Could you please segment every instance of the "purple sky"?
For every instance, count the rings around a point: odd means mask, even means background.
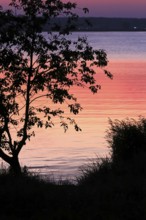
[[[82,7],[86,6],[87,7],[90,9],[90,14],[91,16],[104,17],[131,17],[146,18],[146,0],[76,0],[77,3]]]
[[[146,18],[146,0],[70,0],[71,2],[75,2],[77,3],[79,7],[87,7],[90,9],[90,13],[86,16],[105,17],[129,17]],[[0,0],[0,4],[4,6],[7,5],[10,0]],[[80,15],[84,15],[81,12],[80,8],[78,11],[79,11]],[[69,0],[63,0],[65,2]]]

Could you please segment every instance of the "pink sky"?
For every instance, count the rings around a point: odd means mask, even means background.
[[[79,7],[88,7],[90,10],[90,12],[88,16],[103,17],[131,17],[146,18],[146,0],[70,0],[71,2],[75,2],[77,3]],[[4,5],[8,4],[9,0],[0,0],[0,4],[4,6]],[[64,2],[69,1],[67,0],[63,0]]]
[[[146,17],[146,0],[76,0],[76,1],[78,4],[79,5],[88,7],[90,9],[90,13],[92,16],[96,16],[115,17]]]

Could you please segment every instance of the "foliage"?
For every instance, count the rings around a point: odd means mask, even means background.
[[[77,186],[67,182],[47,182],[42,180],[34,175],[30,175],[25,168],[24,170],[24,174],[16,178],[12,173],[4,172],[0,174],[0,190],[1,206],[0,219],[31,219],[64,219],[95,220],[93,219],[129,220],[146,219],[146,211],[145,207],[146,201],[146,168],[145,164],[146,158],[146,154],[145,149],[140,149],[137,149],[139,153],[135,154],[128,159],[119,159],[119,160],[115,167],[115,160],[106,158],[101,160],[97,159],[82,167],[81,172],[81,176],[78,177],[77,182]],[[140,129],[141,130],[144,124],[145,120],[141,118],[137,122],[132,119],[124,120],[126,128],[127,126],[127,122],[130,127],[134,124],[139,125],[141,124]],[[136,142],[140,139],[135,139]]]
[[[96,93],[100,88],[96,81],[96,75],[98,72],[98,68],[102,68],[103,71],[110,79],[113,76],[108,71],[103,69],[108,62],[105,51],[92,48],[89,44],[86,37],[80,37],[75,41],[71,41],[68,36],[73,27],[72,22],[74,24],[78,16],[72,12],[76,8],[76,4],[70,2],[64,3],[60,0],[51,1],[45,0],[12,0],[11,4],[12,10],[5,11],[0,8],[0,33],[0,111],[0,157],[7,162],[13,167],[18,168],[19,164],[18,156],[22,148],[31,137],[35,135],[34,126],[49,128],[54,126],[53,117],[59,117],[61,126],[66,130],[68,129],[68,124],[72,124],[78,132],[80,129],[74,119],[64,116],[64,110],[61,109],[61,104],[65,103],[72,114],[78,114],[82,109],[81,105],[77,102],[77,98],[72,94],[70,89],[74,86],[79,87],[88,87],[92,93]],[[59,16],[64,16],[68,18],[67,24],[59,27],[51,20]],[[39,107],[36,106],[36,101],[46,97],[46,104]],[[43,28],[46,24],[50,26],[48,33],[42,33]],[[82,11],[89,12],[84,7]],[[16,11],[18,14],[20,10],[20,15],[16,15]]]
[[[110,120],[110,127],[107,133],[107,138],[111,152],[111,158],[107,159],[103,159],[101,162],[97,157],[97,160],[83,167],[81,171],[81,176],[78,177],[78,183],[80,199],[82,199],[82,207],[86,207],[83,212],[86,212],[86,217],[83,219],[110,219],[114,220],[119,219],[145,219],[146,217],[145,205],[146,203],[146,162],[146,119],[140,116],[138,120],[131,119],[121,120],[123,121],[116,120],[114,121]],[[90,218],[87,216],[90,211]]]
[[[109,158],[105,158],[99,159],[101,158],[96,158],[96,160],[92,160],[90,163],[83,165],[80,169],[80,174],[78,178],[77,176],[77,183],[80,185],[95,185],[104,179],[105,182],[105,178],[107,178],[109,174],[111,174],[110,172],[112,164]]]
[[[84,181],[79,182],[78,185],[71,185],[64,183],[60,185],[60,184],[50,182],[46,182],[34,176],[28,175],[23,175],[17,178],[13,175],[5,174],[0,175],[0,190],[1,206],[0,219],[4,220],[15,219],[29,220],[52,219],[69,219],[71,220],[76,219],[83,220],[105,219],[118,220],[116,219],[124,220],[122,219],[129,220],[146,219],[146,211],[145,207],[146,201],[146,168],[145,163],[146,157],[143,153],[142,158],[137,156],[133,161],[134,166],[137,170],[128,169],[127,164],[121,164],[120,171],[119,168],[115,171],[112,166],[112,162],[104,160],[100,167],[98,162],[93,162],[93,171],[90,169],[92,173],[85,177],[85,179],[79,179]],[[144,172],[139,168],[143,166],[138,162],[142,162],[144,166]],[[129,165],[132,163],[129,160]]]
[[[109,130],[107,132],[107,140],[109,144],[109,146],[111,150],[111,155],[113,162],[124,160],[128,160],[132,158],[134,156],[138,154],[146,152],[146,119],[143,117],[138,117],[140,118],[136,121],[137,120],[127,118],[126,120],[114,120],[116,121],[109,120],[110,126]]]
[[[109,120],[110,127],[107,131],[106,137],[111,151],[111,158],[102,158],[104,159],[97,158],[89,163],[81,167],[81,175],[77,179],[78,185],[88,185],[103,184],[103,181],[114,178],[117,176],[123,176],[123,175],[127,178],[131,179],[139,176],[145,179],[146,173],[146,168],[145,164],[146,158],[146,120],[144,117],[140,116],[138,120],[132,119],[127,118],[126,120]]]

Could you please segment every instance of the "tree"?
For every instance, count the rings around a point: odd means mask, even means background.
[[[96,93],[100,89],[100,85],[96,84],[95,76],[99,67],[102,68],[108,64],[106,53],[102,50],[94,50],[88,43],[86,37],[80,37],[75,41],[71,41],[67,36],[73,28],[78,16],[72,11],[78,6],[74,3],[64,3],[60,0],[12,0],[11,4],[12,10],[4,10],[0,8],[0,42],[0,132],[0,157],[10,165],[15,174],[19,174],[21,171],[18,155],[29,139],[36,134],[33,129],[35,126],[49,128],[53,126],[53,117],[59,117],[61,126],[67,131],[68,124],[72,124],[78,132],[80,129],[74,119],[67,117],[65,119],[64,112],[61,108],[51,109],[49,102],[62,104],[66,102],[71,113],[78,114],[82,108],[70,90],[73,86],[84,87],[88,87],[92,93]],[[35,101],[40,99],[46,97],[46,105],[39,108],[35,106]],[[57,24],[55,18],[61,16],[66,17],[66,23],[61,26]],[[49,29],[48,33],[42,33],[43,29],[46,24]],[[112,79],[112,75],[108,71],[103,70],[108,77]],[[23,102],[23,106],[19,101],[20,97]],[[19,16],[15,13],[20,11]],[[15,129],[15,134],[11,131]],[[87,12],[86,8],[82,9]]]

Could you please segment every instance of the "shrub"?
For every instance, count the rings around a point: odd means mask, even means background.
[[[111,153],[111,158],[113,163],[118,162],[125,160],[125,161],[131,159],[137,155],[145,152],[146,154],[146,120],[145,118],[140,116],[138,120],[131,119],[127,118],[128,119],[120,121],[118,120],[114,120],[116,121],[109,120],[110,127],[107,133],[106,139],[107,139]]]
[[[111,162],[109,158],[101,158],[103,159],[96,158],[96,160],[92,160],[90,163],[83,165],[80,169],[81,174],[80,175],[77,179],[78,186],[79,185],[91,185],[100,184],[103,179],[108,178],[109,173],[110,175],[111,167]]]

